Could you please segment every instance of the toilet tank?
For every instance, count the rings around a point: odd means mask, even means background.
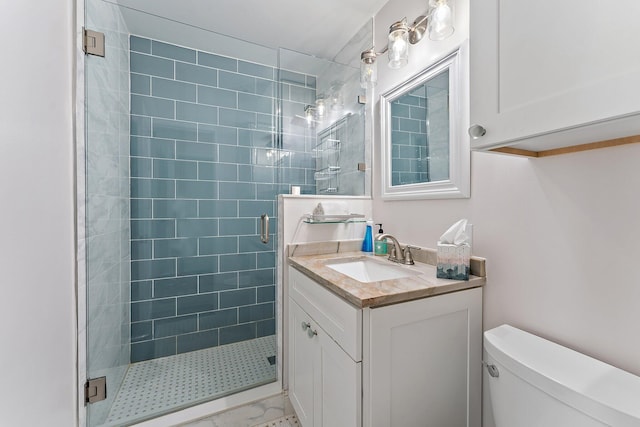
[[[484,378],[488,381],[489,397],[496,427],[584,427],[601,426],[640,427],[640,378],[600,361],[508,325],[503,325],[484,333],[484,359],[487,369]]]

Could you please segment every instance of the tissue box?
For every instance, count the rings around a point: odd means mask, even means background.
[[[437,247],[437,278],[461,280],[469,280],[470,265],[471,247],[467,244],[458,245],[450,244],[442,244],[438,242]]]

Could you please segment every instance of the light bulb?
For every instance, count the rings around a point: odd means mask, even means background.
[[[330,109],[333,111],[342,111],[344,107],[344,103],[342,91],[343,83],[339,81],[334,81],[330,88]]]
[[[407,43],[406,42],[402,37],[397,37],[391,46],[390,50],[390,54],[393,55],[394,58],[398,58],[405,51],[407,47]]]
[[[370,86],[375,86],[377,82],[377,68],[375,63],[373,64],[365,64],[361,65],[361,87],[366,88]]]
[[[311,105],[307,105],[304,110],[305,114],[305,118],[308,126],[309,126],[313,125],[314,119],[314,109]]]
[[[316,113],[318,117],[323,117],[325,112],[325,108],[324,99],[319,98],[319,99],[316,100]]]

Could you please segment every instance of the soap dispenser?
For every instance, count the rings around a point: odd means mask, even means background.
[[[378,234],[376,235],[376,239],[374,242],[374,254],[382,256],[387,254],[387,239],[385,238],[381,240],[378,240],[378,236],[379,236],[385,233],[384,232],[382,228],[382,223],[378,223],[380,224],[375,224],[379,226]]]
[[[373,221],[369,219],[366,223],[366,227],[365,236],[362,245],[362,251],[365,252],[373,252],[373,240],[372,231]]]

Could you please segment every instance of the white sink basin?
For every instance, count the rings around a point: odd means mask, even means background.
[[[326,266],[350,277],[358,281],[365,283],[396,279],[413,276],[421,274],[421,273],[403,266],[393,264],[389,261],[383,260],[374,260],[370,258],[356,258],[358,259],[338,260],[326,263]]]

